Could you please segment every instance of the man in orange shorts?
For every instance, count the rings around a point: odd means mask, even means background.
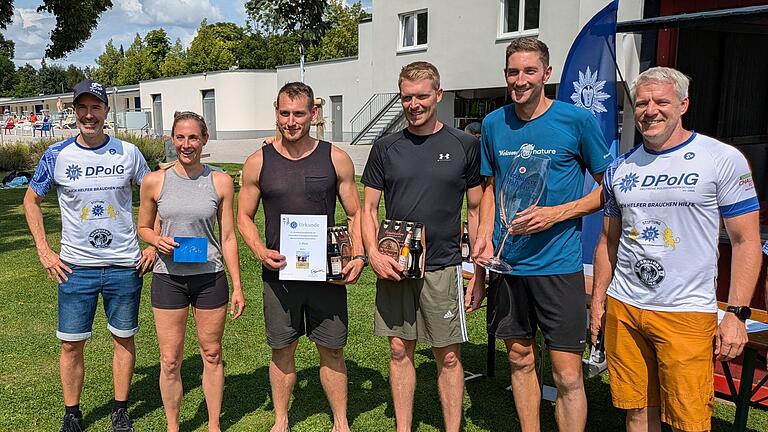
[[[758,215],[759,207],[749,166],[743,155],[734,148],[712,138],[683,129],[681,117],[688,109],[688,77],[672,68],[652,68],[638,76],[632,86],[635,120],[643,136],[643,143],[615,160],[604,175],[605,213],[602,233],[595,256],[591,330],[594,341],[603,328],[614,406],[627,410],[626,431],[659,431],[663,421],[677,431],[708,431],[714,406],[713,377],[713,358],[726,361],[738,356],[747,340],[744,321],[750,316],[749,305],[758,276],[761,261]],[[720,217],[722,217],[732,245],[734,263],[727,312],[718,325],[715,293]]]

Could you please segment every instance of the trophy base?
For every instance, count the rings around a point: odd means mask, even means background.
[[[475,263],[476,263],[484,268],[489,271],[501,274],[512,274],[512,266],[505,262],[495,258],[495,257],[482,257],[475,259]]]

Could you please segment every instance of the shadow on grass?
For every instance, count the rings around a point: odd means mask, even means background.
[[[268,365],[247,373],[226,376],[220,421],[222,430],[226,430],[246,416],[258,410],[264,410],[270,412],[274,410],[271,400]],[[360,367],[356,362],[347,360],[350,402],[348,406],[348,420],[351,425],[360,414],[374,409],[386,402],[388,394],[388,383],[379,371],[370,368]],[[331,422],[333,417],[319,378],[319,366],[299,370],[289,415],[291,424],[299,423],[320,412],[327,413]],[[131,389],[130,414],[135,421],[156,410],[162,410],[163,406],[158,383],[160,370],[159,363],[150,366],[136,369]],[[182,380],[185,395],[202,385],[202,360],[199,354],[185,359],[182,365]],[[204,399],[199,404],[192,418],[182,421],[180,430],[195,430],[208,423],[207,407]],[[84,420],[86,427],[103,418],[108,418],[112,410],[111,403],[105,403],[86,413]]]

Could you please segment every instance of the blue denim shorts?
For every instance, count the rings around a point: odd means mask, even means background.
[[[92,327],[97,306],[99,293],[101,293],[107,320],[107,328],[114,336],[125,338],[135,335],[139,330],[138,315],[142,284],[142,279],[135,268],[118,266],[92,267],[67,264],[74,271],[68,275],[68,279],[58,286],[58,325],[57,336],[60,340],[73,342],[88,339],[92,334]]]

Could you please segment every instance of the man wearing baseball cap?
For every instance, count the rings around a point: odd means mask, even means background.
[[[140,183],[149,170],[142,154],[135,145],[106,135],[103,130],[109,109],[106,91],[102,85],[86,78],[75,86],[73,104],[80,134],[49,146],[39,162],[24,199],[25,216],[36,246],[38,256],[50,279],[58,284],[58,321],[57,336],[61,341],[60,372],[65,408],[65,413],[60,432],[75,432],[85,430],[79,405],[84,378],[84,345],[90,335],[100,293],[107,318],[107,328],[113,336],[113,366],[114,402],[111,417],[113,431],[134,431],[126,407],[135,361],[134,335],[138,332],[138,313],[143,273],[152,267],[155,257],[155,248],[139,249],[132,212],[132,185]],[[61,241],[59,254],[51,249],[46,239],[41,203],[50,188],[56,188],[61,216]]]

